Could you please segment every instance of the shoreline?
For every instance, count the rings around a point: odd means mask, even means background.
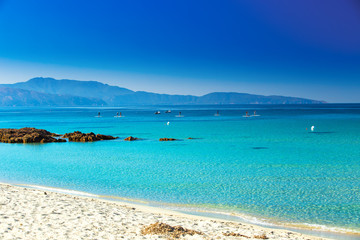
[[[212,220],[218,220],[252,225],[268,229],[276,229],[293,232],[323,238],[349,240],[360,240],[360,233],[355,230],[348,229],[337,227],[329,227],[325,225],[301,223],[281,222],[271,221],[271,219],[262,218],[258,216],[254,216],[245,214],[222,211],[218,209],[186,204],[180,204],[161,202],[156,202],[148,200],[132,199],[123,197],[108,195],[101,195],[80,191],[63,188],[15,183],[6,183],[0,182],[0,184],[9,184],[9,185],[46,191],[51,191],[63,194],[94,198],[106,201],[130,205],[134,207],[142,207],[154,209],[155,212],[160,212],[169,211],[173,214],[179,214],[187,216],[204,218],[208,218]]]
[[[3,203],[4,199],[0,200],[0,232],[4,232],[0,239],[12,239],[19,234],[24,234],[22,239],[40,239],[51,230],[43,225],[60,225],[56,227],[61,229],[56,238],[71,237],[72,230],[85,230],[83,238],[90,239],[94,236],[101,237],[102,232],[91,228],[81,228],[78,224],[82,225],[95,224],[101,225],[105,221],[109,221],[106,232],[111,239],[117,239],[119,234],[127,239],[135,239],[139,238],[154,239],[157,235],[141,235],[141,230],[148,225],[158,222],[163,222],[172,226],[180,225],[185,228],[201,232],[205,235],[184,236],[183,239],[239,239],[240,235],[250,239],[256,239],[260,236],[265,236],[269,239],[307,239],[316,240],[328,238],[304,234],[275,226],[265,227],[252,224],[206,216],[194,215],[190,213],[175,211],[164,208],[149,206],[142,203],[133,203],[103,196],[77,191],[30,185],[0,183],[1,197],[9,199],[8,203]],[[62,218],[50,219],[51,224],[48,219],[54,211]],[[76,209],[78,216],[74,218],[70,209]],[[224,236],[228,234],[240,234],[236,237]],[[117,216],[122,216],[121,221],[117,221]],[[65,222],[73,222],[68,226]],[[104,219],[104,212],[108,213]],[[88,214],[96,216],[90,218]],[[113,212],[116,208],[118,213]],[[66,233],[71,235],[62,235]]]

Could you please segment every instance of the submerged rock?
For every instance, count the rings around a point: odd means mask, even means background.
[[[60,135],[55,134],[43,129],[29,128],[22,128],[20,129],[0,129],[0,142],[9,143],[39,143],[60,142],[67,142],[65,141],[67,140],[54,138],[55,137]]]
[[[175,141],[178,139],[170,138],[160,138],[159,141]]]
[[[91,142],[103,140],[110,140],[117,139],[117,137],[109,136],[111,135],[94,134],[93,132],[87,133],[83,133],[79,131],[76,131],[72,133],[67,133],[62,136],[62,138],[69,138],[67,139],[71,142]]]
[[[139,138],[134,137],[130,136],[126,138],[123,140],[128,141],[132,141],[139,140]]]

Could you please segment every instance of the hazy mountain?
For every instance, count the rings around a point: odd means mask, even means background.
[[[103,100],[86,98],[82,97],[65,95],[61,95],[41,93],[35,91],[31,91],[22,89],[0,87],[0,106],[101,106],[107,104]]]
[[[191,104],[196,104],[199,97],[188,95],[175,95],[161,94],[139,91],[137,92],[132,93],[134,94],[130,94],[115,96],[109,104],[112,105],[126,104],[127,105],[179,105],[184,104],[182,105]]]
[[[268,96],[249,94],[244,93],[228,92],[217,92],[211,93],[198,98],[197,104],[307,104],[322,103],[324,102],[307,99],[291,97],[277,96]]]
[[[225,92],[211,93],[200,97],[188,95],[176,95],[160,94],[145,92],[134,92],[136,93],[117,96],[113,98],[107,103],[110,105],[117,105],[121,104],[132,105],[163,105],[172,104],[176,105],[197,104],[302,104],[321,103],[320,101],[316,101],[307,99],[288,97],[278,96],[268,96],[256,95],[241,93]]]
[[[201,97],[188,95],[177,95],[161,94],[139,91],[135,92],[128,89],[109,85],[94,81],[58,80],[51,78],[33,78],[26,82],[22,82],[13,84],[6,84],[0,85],[0,87],[13,88],[27,90],[31,92],[26,95],[27,99],[22,99],[23,104],[29,103],[34,104],[34,100],[39,105],[66,105],[70,106],[85,105],[106,105],[110,106],[133,105],[165,105],[198,104],[306,104],[323,103],[323,102],[314,100],[299,98],[279,96],[267,96],[242,93],[228,92],[218,92],[207,94]],[[21,92],[14,92],[15,96],[11,96],[11,93],[7,89],[9,95],[3,101],[8,101],[10,97],[21,100]],[[45,96],[50,98],[46,101]]]
[[[37,78],[33,78],[26,82],[22,82],[13,84],[3,84],[2,86],[22,89],[40,92],[41,93],[68,95],[78,96],[90,98],[96,98],[105,100],[105,101],[114,96],[125,94],[130,94],[134,92],[126,88],[122,88],[115,86],[111,86],[95,81],[86,81],[66,80],[68,79],[60,80],[56,80],[52,78],[43,78],[39,77]]]

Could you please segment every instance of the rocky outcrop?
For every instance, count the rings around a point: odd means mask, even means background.
[[[118,138],[109,135],[95,134],[93,132],[87,133],[83,133],[79,131],[76,131],[72,133],[67,133],[63,135],[63,138],[69,138],[67,139],[71,142],[91,142],[103,140],[112,140]]]
[[[123,140],[128,141],[135,141],[140,139],[135,137],[130,136],[128,137]]]
[[[170,138],[160,138],[159,141],[175,141],[178,139]]]
[[[22,128],[20,129],[0,129],[0,142],[9,143],[39,143],[60,142],[66,142],[66,140],[62,139],[54,138],[60,135],[58,135],[50,132],[43,129],[29,128]]]

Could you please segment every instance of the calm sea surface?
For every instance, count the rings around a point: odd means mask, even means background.
[[[334,105],[281,105],[181,106],[171,107],[161,106],[126,108],[0,108],[0,128],[37,127],[61,134],[77,130],[119,136],[118,140],[87,143],[13,144],[0,143],[0,181],[5,182],[57,187],[105,195],[144,200],[170,206],[205,209],[275,223],[320,227],[326,229],[353,231],[360,233],[360,104],[338,104]],[[173,142],[159,142],[160,137],[171,137],[182,140]],[[121,140],[130,135],[144,140],[129,142]],[[259,117],[243,117],[247,110],[251,116],[255,110]],[[123,117],[115,119],[116,112],[121,112]],[[160,110],[162,114],[154,115],[155,110]],[[95,117],[100,111],[102,118]],[[172,113],[164,114],[170,108]],[[176,117],[181,110],[182,117]],[[221,116],[214,116],[218,110]],[[311,126],[316,127],[312,133]]]

